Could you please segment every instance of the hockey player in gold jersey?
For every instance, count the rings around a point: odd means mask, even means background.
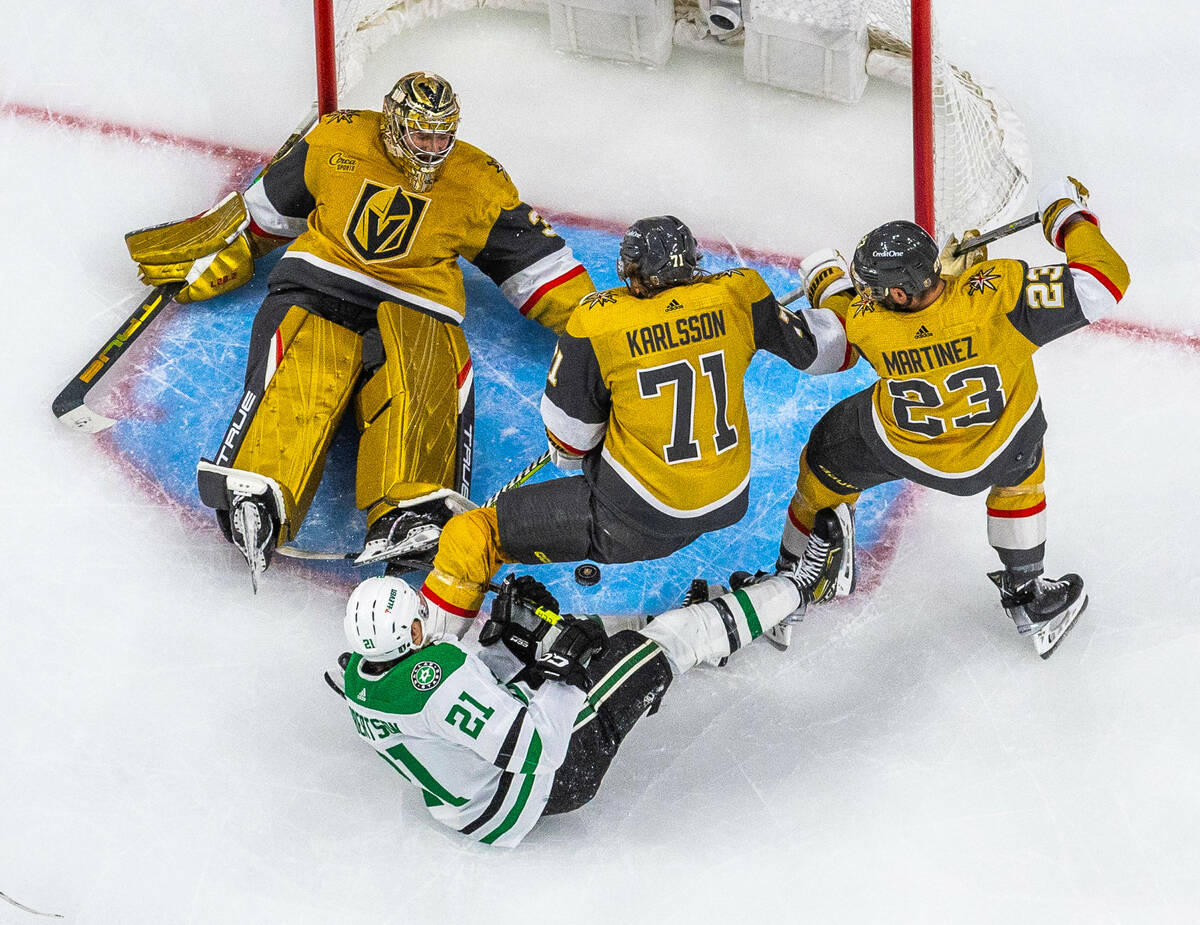
[[[463,256],[490,277],[523,315],[560,332],[575,304],[595,287],[564,241],[520,197],[501,164],[456,136],[460,103],[447,81],[434,74],[416,72],[403,77],[384,99],[383,111],[339,111],[324,117],[243,195],[249,226],[214,258],[223,280],[243,276],[250,257],[294,238],[270,276],[268,295],[254,321],[243,395],[214,457],[198,464],[200,498],[215,510],[223,531],[244,553],[255,577],[266,568],[275,545],[296,536],[321,477],[325,453],[345,412],[352,406],[361,435],[357,460],[356,504],[367,512],[368,538],[360,563],[413,554],[434,545],[441,526],[452,512],[468,507],[473,409],[471,359],[460,326],[466,310],[464,284],[456,259]],[[196,261],[184,297],[214,295],[213,271]],[[158,269],[144,260],[147,279]]]
[[[825,329],[842,329],[836,314],[822,309],[797,315],[783,311],[758,273],[746,267],[709,275],[698,271],[695,237],[677,217],[661,216],[635,222],[622,239],[617,270],[626,287],[587,295],[558,339],[540,407],[553,459],[559,467],[584,474],[502,492],[495,509],[473,510],[450,520],[422,592],[430,603],[460,617],[472,617],[482,602],[487,583],[502,562],[639,561],[667,556],[705,533],[738,522],[747,508],[751,447],[742,379],[756,350],[765,349],[807,372],[832,372],[848,364],[844,337],[833,351],[817,346],[838,339]]]
[[[980,252],[969,270],[957,276],[941,276],[938,249],[926,231],[909,222],[891,222],[872,231],[859,243],[850,266],[833,250],[812,254],[801,267],[811,301],[844,317],[846,341],[880,374],[877,383],[835,405],[814,427],[801,457],[797,490],[789,505],[778,568],[786,569],[803,560],[816,511],[843,502],[853,505],[863,489],[901,478],[963,497],[987,490],[987,533],[1005,568],[988,575],[1000,589],[1002,604],[1022,634],[1032,634],[1038,654],[1046,658],[1088,603],[1081,578],[1071,573],[1053,581],[1042,578],[1046,531],[1043,438],[1046,427],[1031,355],[1041,346],[1090,323],[1114,309],[1130,282],[1126,264],[1101,234],[1095,216],[1085,209],[1087,190],[1070,178],[1047,186],[1039,195],[1039,211],[1047,240],[1066,254],[1066,263],[1033,268],[1018,260],[989,260]]]

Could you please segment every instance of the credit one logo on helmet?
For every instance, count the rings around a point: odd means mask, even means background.
[[[889,250],[883,251],[875,251],[871,253],[873,257],[903,257],[905,253]]]
[[[405,190],[401,187],[387,187],[365,180],[350,215],[345,232],[345,239],[350,248],[366,263],[397,259],[408,253],[430,200]]]

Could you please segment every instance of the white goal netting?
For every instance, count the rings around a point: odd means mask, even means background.
[[[995,89],[981,83],[941,55],[935,29],[933,55],[934,201],[938,239],[969,227],[982,228],[1011,219],[1027,191],[1033,160],[1018,117]],[[393,36],[420,23],[453,12],[485,7],[545,12],[548,0],[334,0],[334,26],[339,94],[350,89],[361,79],[367,58]],[[867,73],[896,82],[911,83],[910,6],[906,0],[752,0],[755,14],[838,29],[865,29],[869,43]],[[675,0],[675,16],[695,20],[705,0]]]

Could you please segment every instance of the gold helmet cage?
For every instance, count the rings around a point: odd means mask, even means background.
[[[460,115],[459,101],[448,81],[438,75],[427,72],[413,72],[400,79],[384,99],[382,133],[384,143],[389,155],[401,165],[417,192],[427,191],[436,179],[441,167],[453,148]]]

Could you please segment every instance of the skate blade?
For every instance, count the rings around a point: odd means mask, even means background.
[[[440,537],[442,528],[434,525],[426,525],[412,529],[401,542],[393,544],[386,540],[378,540],[367,543],[362,552],[353,562],[357,566],[372,564],[396,558],[406,558],[415,553],[424,552],[436,545]]]
[[[785,651],[790,647],[792,626],[783,624],[778,624],[763,634],[763,638],[780,651]]]
[[[855,588],[857,577],[855,562],[855,528],[853,512],[848,505],[843,502],[834,509],[843,533],[843,551],[842,562],[837,575],[834,597],[844,597],[850,595]]]
[[[1085,593],[1082,597],[1079,606],[1067,615],[1057,626],[1042,633],[1035,633],[1035,644],[1039,655],[1043,660],[1047,659],[1052,655],[1088,605],[1088,597]]]

